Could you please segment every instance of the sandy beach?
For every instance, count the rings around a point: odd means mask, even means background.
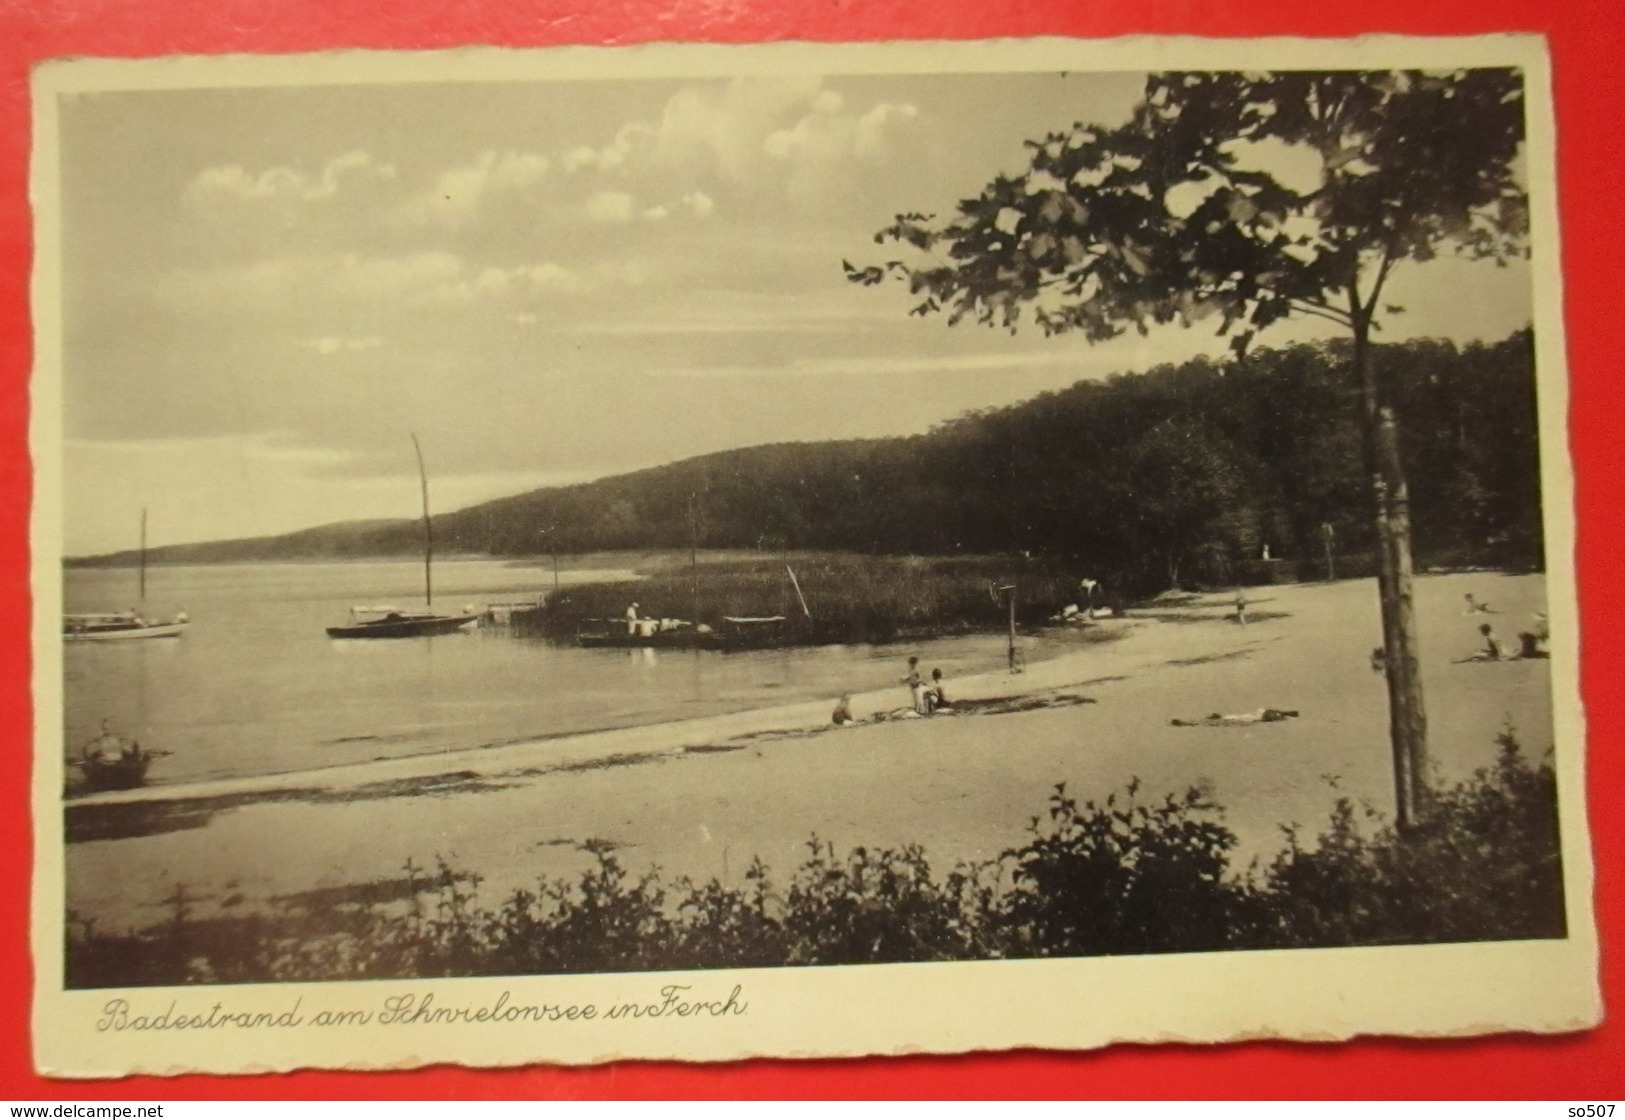
[[[259,904],[299,892],[400,878],[407,863],[432,867],[437,859],[482,876],[484,900],[584,867],[586,840],[610,843],[627,869],[737,882],[757,855],[785,883],[815,834],[838,850],[919,843],[939,872],[1018,844],[1058,781],[1079,798],[1101,798],[1138,778],[1147,797],[1207,784],[1239,839],[1243,859],[1279,850],[1282,824],[1317,829],[1340,793],[1388,811],[1391,795],[1385,687],[1368,658],[1380,638],[1373,581],[1253,588],[1248,626],[1230,620],[1228,595],[1099,623],[1122,633],[1027,669],[947,681],[952,701],[993,702],[924,718],[877,718],[907,706],[903,687],[854,695],[855,727],[830,727],[832,701],[300,773],[106,794],[73,802],[69,810],[65,890],[70,911],[113,930],[161,922],[179,883],[197,915]],[[1551,689],[1545,660],[1457,663],[1478,647],[1477,625],[1489,620],[1510,651],[1545,605],[1543,577],[1464,572],[1417,579],[1432,758],[1443,779],[1457,779],[1494,759],[1497,733],[1510,724],[1533,756],[1551,745]],[[1298,718],[1249,726],[1180,728],[1169,721],[1263,709],[1295,709]],[[1468,616],[1462,608],[1467,591],[1495,607],[1495,616]]]

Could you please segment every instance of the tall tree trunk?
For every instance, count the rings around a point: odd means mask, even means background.
[[[1393,406],[1384,400],[1372,361],[1369,342],[1369,319],[1357,314],[1354,326],[1354,362],[1362,393],[1365,435],[1379,549],[1379,585],[1395,787],[1397,824],[1402,831],[1416,822],[1427,806],[1428,753],[1426,739],[1426,721],[1412,583],[1413,569],[1408,489],[1401,461],[1397,421]]]

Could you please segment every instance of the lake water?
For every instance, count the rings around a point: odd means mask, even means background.
[[[1001,667],[1006,641],[998,634],[944,639],[907,647],[837,647],[749,652],[586,650],[517,637],[498,626],[428,639],[330,641],[323,627],[345,623],[350,605],[390,603],[409,607],[421,602],[422,564],[392,562],[171,567],[148,570],[148,612],[165,618],[185,609],[193,622],[182,639],[64,643],[65,746],[70,753],[97,735],[102,723],[153,748],[171,751],[152,771],[151,785],[303,770],[772,706],[885,687],[903,675],[910,652],[952,677]],[[435,566],[436,605],[443,609],[534,597],[552,586],[552,571],[491,561],[447,561]],[[137,580],[134,571],[73,569],[64,573],[67,612],[119,610],[133,603]],[[563,583],[630,577],[630,573],[565,571]],[[1029,657],[1043,652],[1028,641]]]

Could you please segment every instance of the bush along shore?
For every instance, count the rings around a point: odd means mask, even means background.
[[[633,600],[644,617],[675,618],[720,628],[725,617],[783,617],[784,623],[774,634],[782,644],[806,645],[885,642],[1004,627],[1008,622],[1008,588],[1014,587],[1018,624],[1036,626],[1080,598],[1078,575],[1064,564],[1016,557],[919,558],[794,553],[785,557],[707,562],[693,569],[686,566],[663,567],[635,583],[602,583],[573,586],[547,596],[545,609],[516,616],[516,626],[557,641],[573,641],[578,634],[618,627]]]
[[[67,987],[444,977],[1080,956],[1549,938],[1566,936],[1554,774],[1550,759],[1532,764],[1507,731],[1496,764],[1437,794],[1427,818],[1401,836],[1374,812],[1341,799],[1313,844],[1286,828],[1286,844],[1269,862],[1234,867],[1235,837],[1206,791],[1148,798],[1136,783],[1100,801],[1080,801],[1058,786],[1024,844],[983,865],[961,866],[939,877],[921,847],[838,852],[814,837],[807,857],[781,889],[758,860],[741,885],[629,875],[607,844],[587,843],[593,865],[575,880],[557,879],[514,893],[493,909],[477,903],[478,876],[443,864],[431,872],[408,865],[402,880],[279,900],[267,911],[239,917],[193,918],[179,889],[169,923],[142,931],[105,932],[69,916],[66,950]]]

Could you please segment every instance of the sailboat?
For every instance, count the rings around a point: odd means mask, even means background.
[[[190,622],[184,612],[167,621],[151,618],[144,613],[147,551],[147,510],[143,507],[141,520],[139,594],[143,607],[120,612],[64,614],[64,639],[72,641],[104,641],[180,637]]]
[[[414,432],[411,437],[419,466],[424,530],[425,608],[421,610],[384,606],[360,606],[351,608],[351,623],[345,626],[327,627],[326,632],[331,639],[409,638],[454,633],[477,622],[478,613],[442,614],[434,612],[432,606],[432,569],[433,539],[429,508],[427,477],[420,445]]]

